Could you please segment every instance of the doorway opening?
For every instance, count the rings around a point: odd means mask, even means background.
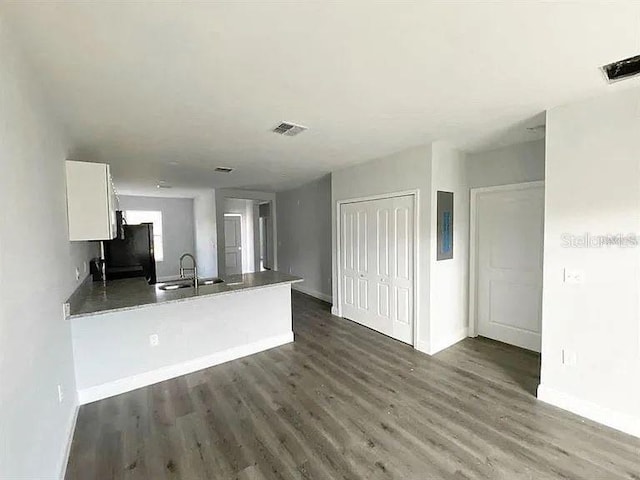
[[[273,269],[275,253],[273,207],[271,201],[240,198],[224,198],[224,272],[228,275],[259,272]]]
[[[273,261],[271,253],[273,246],[273,233],[271,217],[271,202],[263,202],[259,204],[259,271],[272,270]]]

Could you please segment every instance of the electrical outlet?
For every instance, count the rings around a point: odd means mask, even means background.
[[[80,271],[77,267],[75,270],[75,276],[76,280],[79,280],[80,278]]]
[[[63,303],[63,319],[67,319],[70,315],[70,304],[68,303]]]
[[[59,403],[62,403],[64,399],[64,393],[62,385],[58,384],[57,387],[58,397]]]
[[[566,349],[562,349],[562,361],[563,365],[568,366],[575,366],[577,362],[577,357],[576,352],[571,350]]]
[[[579,269],[572,269],[564,268],[564,283],[573,284],[580,284],[584,283],[584,271]]]
[[[159,345],[159,338],[158,334],[153,334],[149,336],[149,340],[150,346],[154,347]]]

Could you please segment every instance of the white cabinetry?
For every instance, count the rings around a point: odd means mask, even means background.
[[[116,216],[117,202],[110,173],[109,165],[105,164],[73,161],[66,161],[67,198],[69,237],[70,241],[97,240],[109,240],[115,238],[117,230],[116,223]]]

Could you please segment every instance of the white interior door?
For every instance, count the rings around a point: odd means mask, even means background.
[[[413,305],[414,279],[414,220],[412,195],[376,200],[343,204],[340,211],[341,231],[340,245],[341,253],[341,306],[343,316],[401,341],[412,344],[414,319]]]
[[[541,345],[542,268],[543,260],[544,186],[519,185],[512,188],[476,193],[477,303],[478,334],[493,339],[539,352]]]
[[[241,223],[242,217],[239,215],[224,215],[224,222],[225,244],[225,270],[226,274],[242,274],[242,246]]]

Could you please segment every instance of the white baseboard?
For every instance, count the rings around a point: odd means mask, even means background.
[[[68,462],[70,456],[73,438],[77,422],[78,415],[79,409],[79,405],[75,404],[74,411],[71,420],[68,425],[65,433],[66,443],[64,447],[62,464],[61,465],[59,479],[64,480],[66,473]]]
[[[183,375],[207,368],[276,347],[289,343],[294,342],[293,331],[285,334],[267,338],[250,344],[231,348],[220,352],[186,361],[180,364],[169,366],[95,386],[79,390],[78,395],[79,403],[82,405],[137,389]]]
[[[640,417],[636,417],[607,408],[579,398],[574,396],[540,384],[537,390],[537,398],[544,402],[574,413],[594,421],[615,429],[640,438]]]
[[[428,355],[430,355],[430,350],[428,342],[418,341],[417,342],[414,346],[415,349],[419,351]]]
[[[305,286],[301,284],[292,284],[292,289],[322,300],[328,303],[332,304],[332,296],[316,291]]]
[[[468,328],[465,326],[456,331],[449,334],[433,342],[428,353],[431,355],[434,355],[448,348],[462,340],[468,337]]]
[[[468,327],[464,327],[450,335],[436,345],[436,348],[432,349],[430,343],[418,340],[415,344],[413,348],[428,355],[433,355],[463,340],[468,337]],[[332,315],[339,316],[338,310],[336,305],[333,305],[331,309]]]

